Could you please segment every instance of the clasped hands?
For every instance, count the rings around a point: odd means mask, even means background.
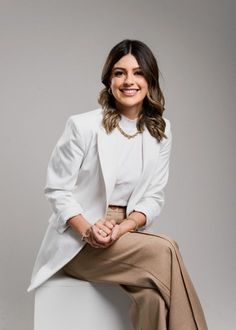
[[[122,234],[122,232],[119,224],[116,224],[115,220],[99,219],[97,222],[88,229],[83,237],[83,239],[93,247],[98,248],[105,248],[111,245],[117,240],[119,239]]]

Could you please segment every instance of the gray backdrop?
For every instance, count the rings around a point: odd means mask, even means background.
[[[235,280],[236,276],[235,255],[235,120],[235,1],[225,0],[139,0],[127,1],[25,0],[1,0],[0,5],[1,115],[0,127],[1,137],[1,223],[0,258],[1,262],[0,299],[0,330],[33,330],[33,294],[26,293],[34,260],[47,225],[51,210],[43,195],[47,165],[51,151],[64,128],[66,119],[72,114],[86,112],[97,107],[97,94],[101,88],[100,75],[107,53],[113,45],[125,38],[137,38],[147,43],[158,57],[163,77],[161,83],[165,93],[167,103],[165,116],[171,120],[174,139],[172,152],[170,181],[166,190],[166,205],[160,217],[159,230],[174,237],[179,243],[184,259],[200,297],[211,330],[233,330],[235,326]]]

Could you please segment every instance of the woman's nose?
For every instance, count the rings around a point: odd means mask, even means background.
[[[125,81],[124,81],[126,84],[131,85],[134,83],[134,75],[131,73],[127,73],[127,75],[125,77]]]

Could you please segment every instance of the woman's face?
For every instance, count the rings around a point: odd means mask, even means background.
[[[141,110],[143,101],[148,92],[148,83],[144,77],[142,72],[136,59],[132,54],[127,54],[120,59],[114,66],[112,70],[110,87],[113,95],[116,101],[116,106],[118,110],[125,111],[134,110],[136,114]]]

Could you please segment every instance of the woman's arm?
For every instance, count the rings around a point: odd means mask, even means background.
[[[144,226],[146,222],[146,215],[140,212],[135,211],[131,213],[130,213],[128,217],[120,224],[120,229],[122,234],[123,234],[129,231],[137,231],[139,228]]]
[[[164,138],[161,142],[160,149],[160,153],[157,165],[155,170],[150,181],[150,183],[141,199],[137,203],[134,208],[134,212],[135,211],[141,212],[146,215],[146,221],[145,226],[141,229],[143,229],[150,225],[152,221],[158,217],[164,205],[164,188],[167,183],[169,175],[169,164],[172,142],[172,136],[170,124],[169,120],[166,120],[166,127],[165,134],[167,135],[167,139]]]
[[[53,151],[48,164],[46,184],[44,191],[46,197],[50,203],[56,216],[53,224],[60,233],[63,233],[69,226],[67,220],[79,214],[83,214],[83,210],[80,204],[75,199],[72,194],[84,156],[85,150],[82,136],[77,129],[73,120],[73,115],[67,121],[64,131],[57,143]]]

